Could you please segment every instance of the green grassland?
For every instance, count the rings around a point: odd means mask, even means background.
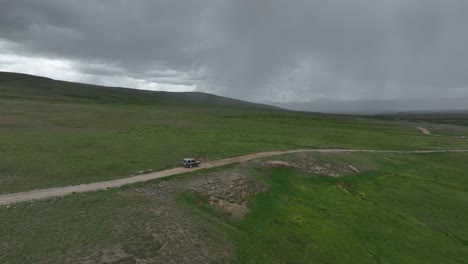
[[[308,153],[287,155],[195,172],[119,188],[0,207],[0,263],[451,263],[465,263],[468,258],[468,153],[408,154],[375,154],[369,153],[335,154]],[[78,84],[19,74],[0,73],[0,194],[115,179],[136,174],[140,171],[157,170],[176,166],[184,156],[203,156],[211,160],[261,151],[309,148],[344,148],[406,150],[429,149],[468,149],[468,141],[457,137],[466,130],[464,115],[448,119],[430,116],[414,118],[360,117],[294,112],[201,93],[176,93],[152,92]],[[348,170],[337,178],[311,172],[293,164],[328,167],[332,170]],[[268,166],[267,160],[281,160],[294,165],[284,167]],[[430,124],[431,135],[424,135],[415,127]],[[233,209],[248,212],[240,218],[229,212]],[[359,168],[360,173],[350,172],[349,164]],[[214,203],[213,197],[224,202]]]
[[[396,155],[374,158],[380,169],[338,179],[327,177],[312,177],[286,169],[275,169],[269,173],[272,190],[255,198],[252,202],[253,212],[243,221],[235,225],[237,229],[230,232],[238,248],[240,262],[245,263],[464,263],[468,257],[468,180],[465,172],[468,167],[462,164],[468,155],[457,155],[437,154],[424,156],[400,156]]]
[[[75,195],[38,202],[17,204],[9,207],[0,207],[2,226],[0,230],[0,263],[135,263],[139,261],[153,262],[228,263],[465,263],[468,258],[468,166],[466,153],[413,154],[356,154],[306,154],[311,158],[358,166],[362,172],[337,178],[311,174],[288,167],[266,167],[256,162],[191,173],[166,180],[162,179],[110,190]],[[248,203],[250,211],[244,219],[234,219],[212,207],[204,196],[193,192],[193,182],[204,180],[211,184],[213,177],[224,178],[236,171],[249,174],[250,178],[265,182],[270,186],[267,191],[251,196]],[[296,154],[273,159],[294,161],[301,158]]]
[[[423,149],[468,148],[468,141],[461,140],[449,133],[442,133],[429,136],[422,135],[415,127],[396,123],[384,123],[362,118],[285,111],[280,109],[201,93],[158,93],[117,88],[110,88],[65,82],[25,75],[0,73],[0,193],[7,193],[101,181],[125,177],[136,174],[141,171],[156,170],[177,166],[182,158],[188,156],[202,156],[212,160],[227,157],[262,151],[307,148],[330,148],[399,149],[404,150]]]

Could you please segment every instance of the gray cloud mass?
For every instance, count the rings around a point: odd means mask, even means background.
[[[55,76],[67,72],[62,79],[153,89],[200,90],[248,100],[266,102],[302,102],[318,100],[368,100],[448,97],[453,98],[468,97],[468,0],[296,0],[292,1],[204,0],[191,1],[157,0],[83,0],[79,1],[65,0],[0,0],[0,70],[28,69],[28,73],[41,73]],[[39,72],[37,65],[44,65]]]

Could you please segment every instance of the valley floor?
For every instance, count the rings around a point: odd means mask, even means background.
[[[237,164],[197,171],[172,177],[105,190],[0,207],[2,226],[0,230],[0,262],[5,263],[252,263],[462,263],[468,258],[468,200],[467,153],[434,153],[418,154],[384,153],[310,153],[306,152],[267,157]]]

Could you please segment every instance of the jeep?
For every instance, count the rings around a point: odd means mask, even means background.
[[[201,162],[192,158],[185,158],[182,163],[185,168],[197,167],[199,166]]]

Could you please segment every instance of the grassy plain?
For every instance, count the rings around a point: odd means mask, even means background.
[[[377,164],[378,169],[337,179],[328,177],[312,177],[283,168],[273,170],[269,173],[272,190],[256,197],[252,202],[253,211],[245,220],[237,224],[231,235],[238,248],[240,262],[245,263],[464,263],[468,257],[468,205],[466,164],[461,165],[468,155],[457,155],[437,154],[424,156],[416,155],[405,156],[397,155],[388,155],[370,158]]]
[[[201,156],[211,159],[216,159],[261,151],[306,148],[327,148],[331,147],[373,149],[425,149],[468,148],[468,141],[462,141],[450,134],[425,136],[412,126],[395,123],[385,124],[355,117],[293,112],[211,96],[205,97],[201,94],[159,94],[115,88],[102,88],[27,76],[2,74],[0,80],[0,193],[10,193],[29,190],[94,182],[125,177],[149,170],[158,170],[178,165],[182,157]]]
[[[255,162],[184,175],[167,180],[159,180],[111,190],[68,196],[64,198],[31,203],[26,203],[0,208],[1,227],[0,232],[0,263],[100,263],[135,263],[139,261],[160,262],[174,261],[192,263],[438,263],[464,263],[468,257],[468,179],[466,175],[468,154],[443,153],[421,155],[357,154],[306,154],[310,161],[333,162],[337,164],[353,164],[364,171],[337,178],[312,174],[286,167],[265,167],[263,163]],[[220,189],[234,190],[231,183],[222,180],[239,173],[268,184],[269,190],[248,197],[250,212],[242,219],[233,218],[209,203],[205,188],[214,184]],[[296,154],[273,159],[292,161],[305,158]]]

